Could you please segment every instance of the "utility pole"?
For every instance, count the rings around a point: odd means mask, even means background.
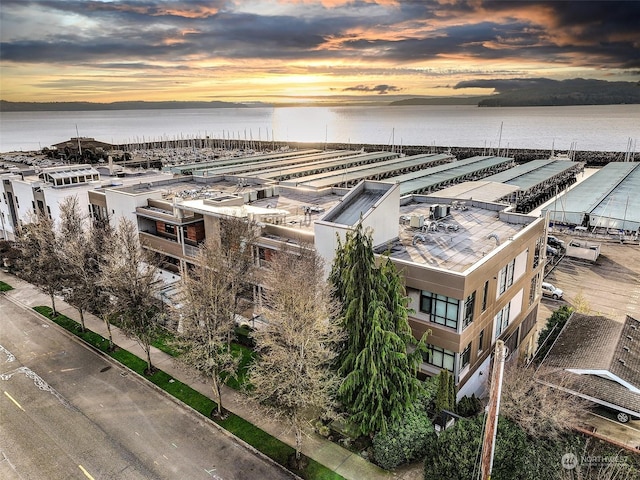
[[[496,343],[493,364],[489,402],[482,448],[481,465],[481,480],[490,480],[493,464],[495,445],[497,430],[499,409],[504,367],[507,353],[503,340],[498,340]]]

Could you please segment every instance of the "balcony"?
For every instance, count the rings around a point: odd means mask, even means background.
[[[158,252],[178,258],[184,258],[182,247],[176,240],[168,239],[170,238],[161,237],[145,232],[140,232],[139,236],[142,246],[151,250]]]

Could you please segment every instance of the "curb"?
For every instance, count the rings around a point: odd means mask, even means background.
[[[6,295],[3,296],[22,309],[31,313],[38,318],[46,320],[51,324],[59,331],[79,345],[92,352],[97,354],[109,363],[126,371],[132,375],[141,384],[150,387],[170,400],[177,406],[189,412],[195,418],[201,421],[203,420],[224,435],[246,449],[250,452],[276,467],[296,480],[303,480],[303,479],[257,449],[232,433],[225,429],[210,418],[170,394],[146,378],[102,351],[87,342],[58,324],[56,322],[16,299]],[[172,374],[170,378],[175,378]]]

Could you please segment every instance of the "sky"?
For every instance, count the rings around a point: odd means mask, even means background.
[[[0,0],[0,100],[50,102],[75,101],[104,102],[140,100],[153,101],[181,100],[286,103],[342,101],[389,101],[400,97],[483,95],[497,92],[507,80],[537,78],[562,79],[581,78],[636,82],[640,80],[640,1],[334,0],[183,0]]]

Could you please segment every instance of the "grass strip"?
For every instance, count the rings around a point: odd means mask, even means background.
[[[124,349],[118,348],[114,351],[108,351],[108,340],[89,330],[82,331],[79,323],[59,313],[55,318],[51,318],[52,308],[45,306],[36,306],[34,310],[50,319],[67,330],[108,355],[142,376],[206,417],[211,418],[211,413],[217,406],[214,401],[185,384],[175,379],[162,370],[158,370],[150,377],[143,374],[147,366],[145,361]],[[234,414],[230,414],[223,420],[213,418],[220,426],[244,441],[286,468],[288,458],[295,452],[294,448],[288,445],[247,421]],[[312,459],[309,459],[309,465],[302,471],[294,472],[305,480],[344,480],[343,477]],[[246,347],[238,346],[243,349],[243,360],[246,355],[252,359],[253,352]],[[245,371],[248,364],[251,360],[247,360]]]
[[[0,292],[4,292],[8,291],[13,290],[13,287],[10,285],[4,282],[0,281]]]

